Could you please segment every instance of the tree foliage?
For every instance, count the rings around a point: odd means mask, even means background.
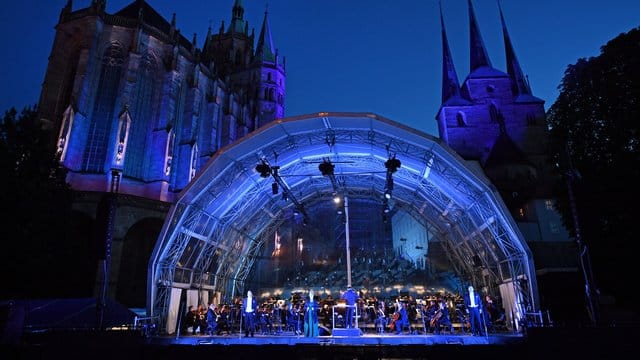
[[[577,209],[578,227],[582,240],[589,246],[596,284],[604,295],[614,295],[618,303],[624,303],[629,297],[629,284],[625,279],[636,281],[635,248],[639,205],[640,163],[640,27],[618,36],[602,47],[600,55],[587,59],[582,58],[567,68],[560,86],[559,96],[546,115],[551,134],[552,156],[563,179],[568,180],[574,190]],[[558,207],[569,230],[576,234],[565,182],[557,186]]]
[[[0,242],[0,262],[3,273],[7,275],[0,291],[0,299],[7,298],[79,296],[78,289],[87,295],[86,285],[82,290],[77,286],[84,271],[79,272],[77,265],[86,255],[85,245],[79,244],[70,232],[71,192],[64,180],[64,174],[59,167],[50,143],[50,131],[42,127],[37,118],[36,108],[27,107],[20,114],[13,108],[5,112],[0,124],[0,164],[2,175],[0,179],[0,207],[3,215],[0,219],[0,227],[2,235]]]

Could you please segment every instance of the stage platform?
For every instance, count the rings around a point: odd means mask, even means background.
[[[365,333],[360,336],[322,336],[310,338],[295,334],[257,335],[253,337],[245,337],[238,334],[226,334],[219,336],[145,336],[138,332],[47,332],[25,336],[20,344],[0,347],[0,359],[44,359],[55,358],[92,360],[105,359],[181,359],[192,356],[208,358],[301,359],[455,359],[469,355],[475,360],[509,358],[516,357],[520,359],[615,359],[629,356],[637,351],[638,328],[604,328],[596,329],[536,328],[527,330],[523,333],[501,333],[484,336],[474,336],[466,334],[442,335],[406,334],[402,335]]]
[[[194,345],[198,346],[211,345],[245,345],[249,346],[272,345],[316,345],[329,346],[333,345],[344,346],[380,346],[413,345],[425,346],[438,345],[451,345],[455,346],[466,345],[501,345],[516,344],[525,340],[524,335],[516,333],[510,334],[490,334],[486,336],[458,335],[435,335],[431,334],[425,335],[402,334],[398,335],[389,333],[381,334],[369,334],[365,333],[359,336],[349,336],[333,335],[313,337],[305,337],[301,335],[286,334],[280,335],[265,335],[257,334],[253,337],[245,337],[239,334],[212,336],[197,335],[193,336],[165,336],[153,337],[150,342],[157,345]]]

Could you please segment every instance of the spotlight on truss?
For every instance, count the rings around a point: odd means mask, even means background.
[[[270,176],[271,172],[271,167],[265,162],[263,161],[255,167],[255,170],[259,173],[261,177],[266,178]]]

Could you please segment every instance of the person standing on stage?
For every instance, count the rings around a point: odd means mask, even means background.
[[[319,311],[319,307],[318,303],[314,299],[314,293],[312,289],[309,290],[308,298],[305,303],[304,308],[304,337],[317,337],[319,333],[318,316]]]
[[[465,305],[469,314],[470,321],[471,331],[473,335],[481,336],[483,335],[481,315],[482,313],[482,300],[479,294],[475,292],[473,286],[468,286],[468,291],[465,295]]]
[[[355,290],[350,286],[349,286],[346,292],[342,293],[341,299],[345,300],[347,306],[346,310],[345,325],[346,328],[352,328],[354,320],[356,303],[359,298],[359,296]]]
[[[244,323],[244,327],[245,337],[254,336],[256,323],[255,315],[257,307],[257,300],[253,296],[252,292],[249,290],[247,293],[247,297],[243,298],[242,309],[242,314]]]

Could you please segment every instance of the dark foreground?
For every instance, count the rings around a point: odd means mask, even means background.
[[[155,359],[183,359],[187,358],[230,359],[371,359],[431,359],[446,360],[469,356],[474,359],[499,359],[503,358],[528,359],[612,359],[636,357],[640,340],[638,327],[620,328],[585,328],[579,329],[557,328],[531,328],[523,335],[491,335],[487,337],[475,337],[467,335],[446,336],[442,335],[396,336],[391,335],[346,337],[324,336],[313,338],[290,336],[243,338],[233,336],[213,337],[144,337],[134,332],[88,333],[54,333],[32,334],[19,345],[3,345],[0,349],[0,359]]]

